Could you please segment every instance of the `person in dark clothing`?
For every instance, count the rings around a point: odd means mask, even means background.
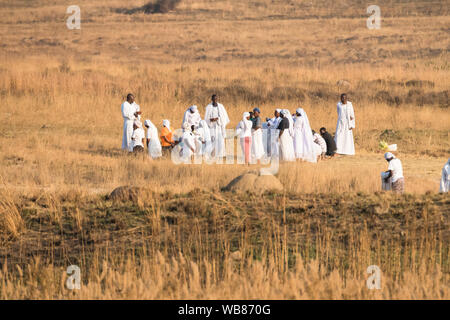
[[[325,141],[327,146],[327,150],[326,155],[327,156],[333,157],[335,154],[337,149],[335,141],[331,135],[327,132],[326,128],[322,127],[321,129],[320,127],[320,133],[322,137]]]

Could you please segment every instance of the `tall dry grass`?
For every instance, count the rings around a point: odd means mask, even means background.
[[[342,0],[332,2],[242,1],[184,0],[176,10],[166,15],[117,14],[124,1],[77,1],[82,10],[82,30],[67,30],[64,19],[67,2],[58,0],[31,4],[27,1],[0,3],[0,96],[2,101],[0,135],[0,261],[0,297],[6,299],[39,298],[159,298],[408,299],[449,298],[448,201],[444,195],[437,195],[439,176],[450,149],[448,86],[448,10],[440,1],[379,1],[383,17],[381,30],[366,29],[366,3]],[[355,137],[357,155],[313,164],[304,163],[282,164],[277,176],[285,187],[285,195],[223,195],[219,189],[249,168],[238,165],[216,165],[176,166],[169,161],[148,161],[125,155],[121,152],[122,124],[120,105],[128,92],[134,92],[144,114],[159,126],[166,117],[178,128],[185,108],[196,103],[202,114],[212,92],[219,94],[231,117],[230,129],[236,125],[243,112],[258,105],[263,117],[270,116],[276,106],[293,110],[301,105],[307,112],[313,128],[327,127],[333,133],[336,123],[336,103],[342,91],[346,91],[355,107],[357,122]],[[399,198],[381,194],[379,173],[387,167],[377,146],[380,140],[398,144],[405,175],[407,195]],[[113,204],[103,197],[120,184],[143,186],[160,196],[131,203]],[[83,288],[78,292],[68,291],[64,286],[66,267],[75,263],[82,268]],[[367,291],[365,269],[375,263],[383,269],[382,291]],[[130,8],[143,6],[145,1],[128,1]]]

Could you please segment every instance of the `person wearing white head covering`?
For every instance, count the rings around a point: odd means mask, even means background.
[[[274,117],[270,119],[267,119],[267,128],[268,126],[267,135],[267,155],[270,156],[278,156],[278,148],[279,150],[278,141],[278,137],[277,130],[279,124],[281,120],[281,109],[277,108],[274,112]]]
[[[306,113],[303,108],[296,109],[296,114],[294,126],[294,146],[295,154],[296,158],[313,163],[317,162],[317,154],[318,148],[316,152],[313,136],[308,117]]]
[[[147,129],[147,134],[146,139],[147,137],[147,143],[148,153],[151,158],[154,159],[158,158],[162,156],[162,149],[160,141],[158,135],[158,131],[155,125],[149,120],[145,120],[144,125]]]
[[[244,157],[245,164],[250,164],[251,158],[252,136],[252,129],[253,123],[250,119],[250,112],[244,112],[242,120],[238,124],[236,128],[236,135],[239,135],[241,148],[243,153]]]
[[[207,157],[209,157],[212,149],[210,133],[210,131],[207,124],[205,120],[201,120],[199,123],[199,128],[197,129],[198,137],[199,145],[198,143],[198,148],[196,149],[198,153]]]
[[[182,125],[184,125],[184,123],[188,123],[190,126],[194,126],[194,129],[198,128],[201,118],[200,114],[196,105],[192,105],[194,106],[190,106],[185,112],[183,118]]]
[[[181,140],[182,143],[181,147],[181,157],[182,161],[186,163],[190,163],[192,155],[196,152],[195,136],[194,135],[191,129],[191,125],[189,123],[185,122],[183,125],[183,134]]]
[[[450,157],[447,162],[444,166],[442,170],[442,173],[440,183],[440,191],[441,193],[445,193],[449,192],[450,186]]]
[[[138,153],[143,152],[144,150],[145,136],[145,132],[142,127],[142,123],[137,119],[135,119],[133,125],[134,130],[131,138],[133,143],[132,142],[133,148],[133,152]]]
[[[225,147],[226,127],[230,121],[226,110],[223,105],[217,102],[218,98],[215,94],[212,97],[212,102],[206,107],[205,116],[205,120],[209,127],[214,157],[216,157],[218,162],[222,161],[222,160],[225,155]]]
[[[355,127],[355,119],[354,110],[351,102],[347,100],[347,96],[345,93],[341,95],[341,101],[337,105],[338,120],[337,123],[335,138],[337,149],[336,153],[340,154],[349,155],[355,155],[355,151],[353,135],[353,130]]]
[[[401,161],[397,158],[390,152],[386,152],[384,156],[385,160],[389,163],[388,169],[383,176],[386,183],[391,182],[392,184],[392,191],[398,193],[404,193],[404,181],[403,170]]]
[[[277,129],[279,130],[279,147],[281,155],[281,159],[285,161],[295,161],[295,155],[292,136],[289,131],[291,124],[289,120],[289,110],[284,109],[286,110],[282,110],[281,115],[282,119],[279,124]]]
[[[176,144],[174,140],[173,139],[173,135],[169,120],[165,119],[162,121],[163,126],[161,130],[160,137],[163,155],[166,156],[170,153],[172,149]]]

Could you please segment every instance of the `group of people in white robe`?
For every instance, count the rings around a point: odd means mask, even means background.
[[[338,120],[335,139],[330,147],[330,136],[324,136],[325,128],[321,128],[320,134],[314,132],[311,128],[307,114],[303,108],[298,108],[293,115],[288,109],[276,109],[273,118],[266,118],[266,122],[262,123],[259,107],[250,112],[245,112],[235,131],[235,136],[239,137],[243,157],[246,164],[259,162],[264,158],[278,157],[282,161],[292,161],[301,160],[311,162],[315,162],[326,155],[333,156],[334,153],[351,155],[355,154],[352,130],[355,126],[354,109],[344,93],[337,107],[338,111]],[[155,125],[149,120],[145,120],[144,125],[147,129],[146,137],[140,118],[142,113],[139,106],[135,101],[134,95],[128,93],[127,100],[122,105],[122,113],[124,121],[122,149],[132,152],[143,152],[146,146],[149,154],[153,160],[162,156],[162,150],[173,147],[179,144],[180,156],[184,161],[189,161],[193,155],[199,155],[212,157],[219,159],[225,157],[225,140],[227,133],[226,128],[230,121],[225,107],[219,103],[217,95],[212,96],[211,103],[206,106],[204,119],[203,120],[196,105],[189,107],[184,114],[182,124],[183,133],[180,140],[176,142],[172,141],[170,123],[168,119],[163,120],[163,132],[170,132],[170,138],[164,135],[158,136],[158,131]]]
[[[347,94],[342,94],[337,106],[337,125],[334,139],[324,128],[320,128],[320,134],[312,130],[307,114],[303,108],[298,108],[293,115],[288,109],[275,109],[274,118],[266,118],[266,122],[262,124],[259,107],[250,112],[244,112],[241,120],[236,127],[234,135],[239,138],[244,164],[259,163],[262,159],[275,157],[284,161],[292,161],[301,160],[316,163],[318,159],[336,154],[349,155],[355,155],[353,131],[355,127],[355,113],[351,102],[347,100]],[[153,159],[161,158],[164,150],[171,150],[174,146],[178,146],[179,152],[179,157],[183,162],[190,163],[193,156],[205,156],[210,158],[219,159],[225,157],[225,140],[227,136],[226,128],[230,121],[225,107],[219,103],[217,95],[212,96],[211,103],[206,106],[204,119],[203,120],[196,105],[189,107],[184,114],[182,124],[183,132],[179,141],[173,141],[170,120],[164,119],[160,136],[156,126],[148,119],[143,122],[147,132],[146,136],[140,119],[142,114],[139,106],[135,101],[134,95],[128,93],[127,100],[122,105],[122,115],[124,119],[122,149],[136,153],[142,153],[147,146],[149,156]],[[382,173],[383,181],[390,179],[393,191],[399,190],[402,194],[404,186],[401,162],[392,153],[386,153],[385,157],[390,165],[388,171]],[[440,185],[440,192],[449,192],[450,186],[450,157],[442,170]]]

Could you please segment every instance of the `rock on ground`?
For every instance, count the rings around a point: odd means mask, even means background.
[[[250,172],[239,176],[232,180],[227,186],[222,189],[223,191],[244,192],[250,192],[260,194],[266,191],[283,191],[283,186],[279,180],[275,176],[271,175],[259,175],[255,173]]]

